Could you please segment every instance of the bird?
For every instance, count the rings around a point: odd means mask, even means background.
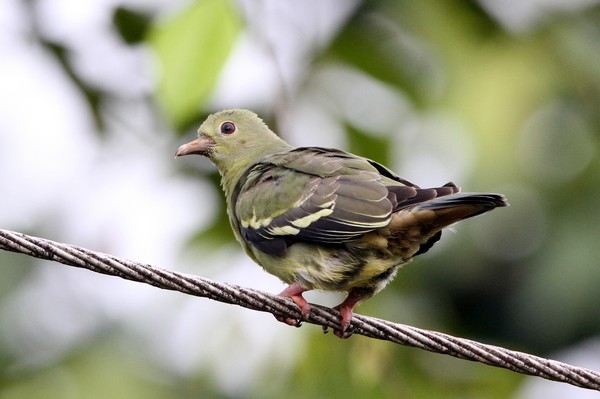
[[[311,307],[303,296],[304,292],[311,290],[347,292],[345,299],[335,308],[340,313],[340,328],[333,332],[343,339],[353,334],[349,328],[355,307],[383,289],[395,276],[399,268],[430,249],[441,238],[442,229],[460,221],[509,204],[502,194],[463,192],[452,182],[433,188],[422,188],[399,176],[378,162],[337,149],[318,147],[293,147],[272,131],[256,113],[243,109],[227,109],[209,115],[199,128],[197,139],[182,145],[176,150],[176,157],[194,154],[208,157],[216,166],[221,178],[221,186],[225,196],[228,218],[235,237],[247,255],[267,272],[281,279],[288,286],[278,295],[289,298],[299,307],[302,319],[278,318],[282,322],[297,326],[310,315]]]

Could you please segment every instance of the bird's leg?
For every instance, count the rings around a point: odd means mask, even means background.
[[[348,295],[343,302],[333,308],[339,311],[341,316],[340,324],[341,328],[340,330],[334,330],[334,334],[340,338],[344,339],[348,338],[352,335],[352,331],[346,331],[350,325],[353,315],[353,308],[360,303],[373,295],[373,289],[369,288],[364,288],[354,288],[349,291]],[[323,332],[327,333],[327,328],[325,327]]]
[[[294,282],[284,289],[278,296],[287,297],[293,300],[293,301],[300,309],[302,315],[302,319],[306,320],[310,313],[310,305],[302,295],[303,292],[307,291],[307,289],[301,286],[298,282]],[[298,320],[290,318],[278,317],[276,316],[277,320],[292,326],[300,327],[302,320]]]

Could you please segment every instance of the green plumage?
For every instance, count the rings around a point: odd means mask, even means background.
[[[354,306],[383,288],[393,277],[400,266],[410,261],[413,256],[426,252],[440,237],[441,229],[455,222],[507,204],[503,196],[496,194],[474,193],[458,193],[459,189],[452,183],[436,188],[422,189],[373,161],[338,150],[314,147],[294,148],[275,135],[254,113],[244,110],[225,110],[209,116],[199,129],[198,139],[179,148],[177,155],[197,154],[207,156],[218,166],[226,196],[229,219],[236,238],[250,257],[267,271],[290,285],[281,295],[290,297],[300,306],[305,318],[310,310],[301,293],[312,289],[348,291],[349,297],[338,307],[342,315],[341,330],[337,333],[342,336],[351,319]]]

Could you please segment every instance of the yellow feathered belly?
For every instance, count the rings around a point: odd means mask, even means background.
[[[332,291],[348,291],[353,288],[362,287],[370,287],[376,292],[383,288],[393,278],[400,265],[410,262],[410,257],[380,253],[354,246],[345,245],[333,246],[320,246],[313,243],[296,243],[289,247],[283,256],[273,256],[257,250],[253,250],[254,257],[257,261],[267,272],[276,276],[286,283],[298,282],[306,289],[316,289]]]

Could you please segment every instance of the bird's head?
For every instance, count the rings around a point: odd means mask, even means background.
[[[229,109],[212,114],[204,121],[198,130],[198,138],[179,147],[176,153],[176,157],[193,154],[206,156],[214,162],[222,176],[234,178],[234,176],[242,173],[250,165],[260,160],[268,154],[288,150],[292,147],[282,140],[270,130],[264,122],[253,112],[242,109]]]
[[[253,158],[273,151],[267,151],[271,148],[277,150],[286,149],[290,147],[273,133],[259,117],[251,111],[240,109],[230,109],[211,114],[202,124],[198,130],[198,138],[179,147],[176,153],[176,157],[193,154],[202,155],[212,159],[218,166],[229,166],[228,163],[235,162],[237,158]]]

